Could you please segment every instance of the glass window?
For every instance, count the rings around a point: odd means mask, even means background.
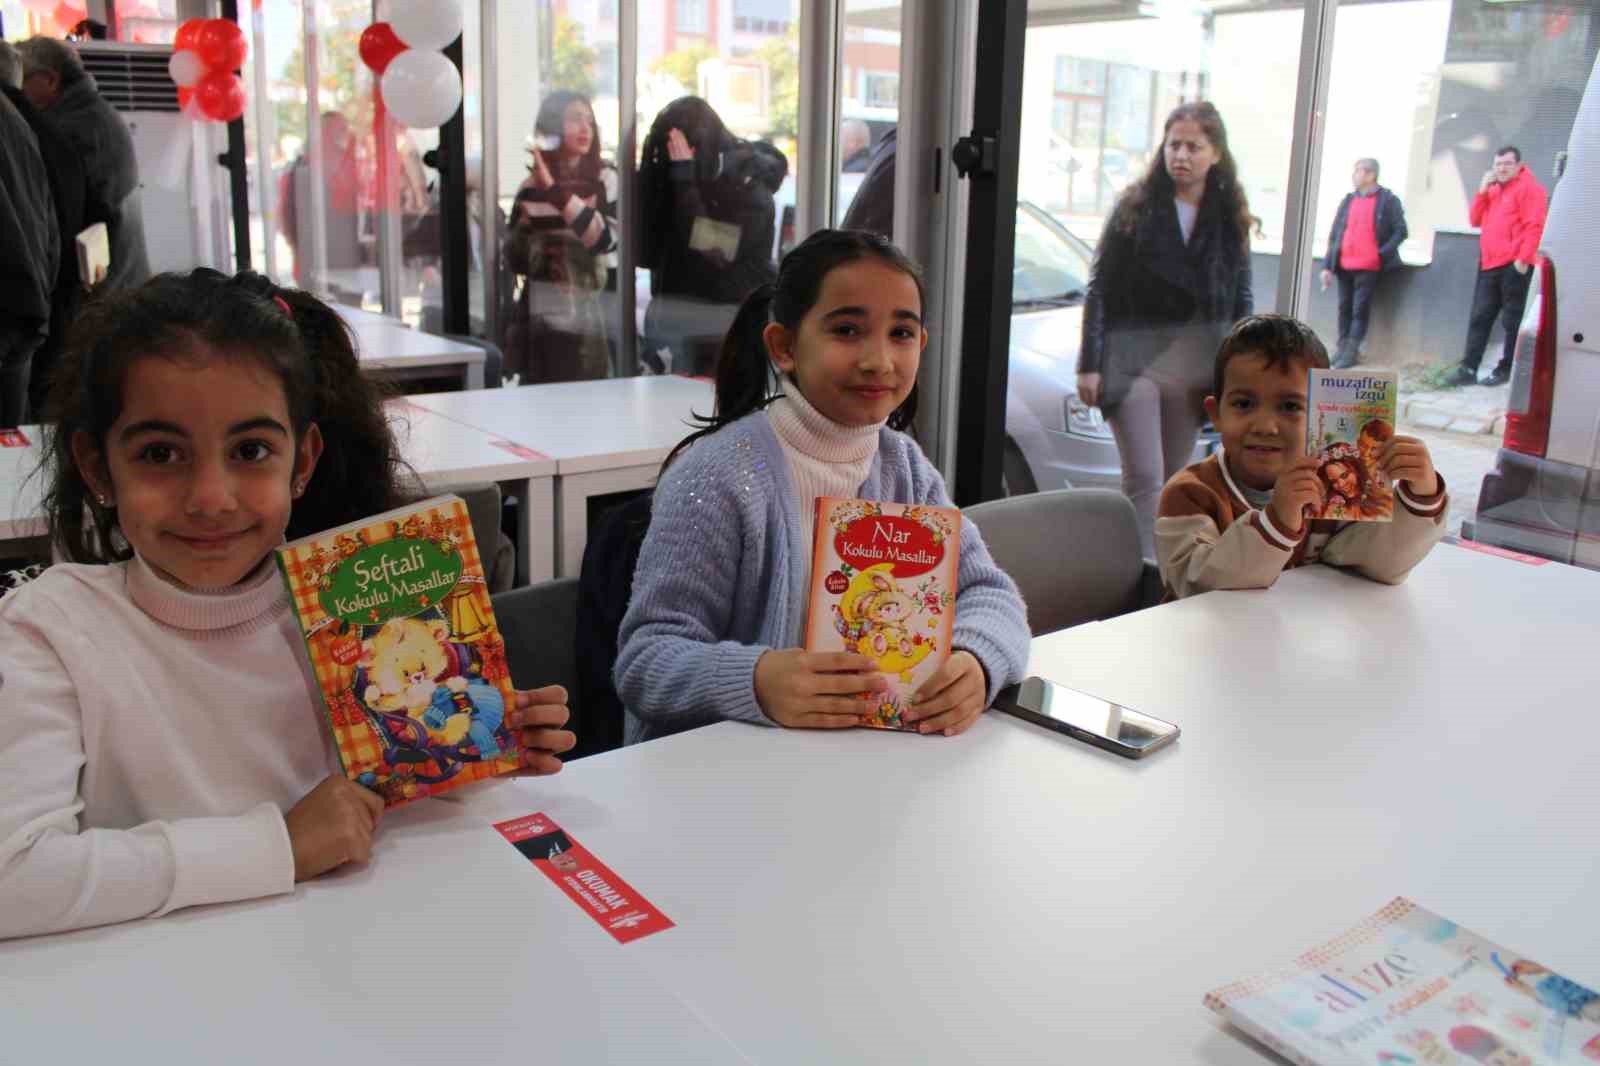
[[[622,238],[617,211],[621,182],[616,161],[620,134],[617,59],[620,33],[615,0],[597,0],[533,8],[517,0],[499,0],[496,15],[499,37],[494,44],[497,103],[498,210],[505,228],[499,247],[500,275],[494,296],[499,306],[499,338],[507,373],[522,384],[602,378],[622,371],[623,341],[617,255]]]
[[[1600,16],[1587,5],[1494,4],[1475,0],[1388,0],[1339,8],[1334,28],[1325,133],[1308,238],[1314,258],[1303,280],[1303,313],[1340,364],[1398,371],[1403,432],[1423,439],[1450,490],[1449,530],[1501,546],[1582,564],[1585,550],[1583,514],[1600,514],[1594,445],[1600,394],[1572,372],[1583,363],[1554,348],[1553,411],[1515,423],[1527,404],[1541,322],[1539,268],[1525,260],[1533,243],[1515,244],[1505,237],[1524,228],[1504,213],[1514,204],[1537,204],[1536,187],[1554,198],[1588,175],[1560,172],[1600,43]],[[1594,241],[1569,229],[1540,235],[1552,256],[1556,297],[1578,301],[1589,279],[1562,257],[1561,248]],[[1521,431],[1534,423],[1546,438],[1541,448]],[[1574,343],[1564,330],[1551,346]]]
[[[1081,16],[1063,22],[1064,4],[1032,0],[1026,42],[1004,474],[1011,493],[1083,485],[1122,489],[1136,504],[1147,555],[1152,553],[1156,501],[1168,477],[1209,453],[1217,439],[1203,412],[1217,341],[1240,312],[1272,308],[1281,241],[1303,13],[1297,6],[1202,3],[1183,8],[1149,4],[1150,17],[1133,19]],[[1085,336],[1085,308],[1095,251],[1102,251],[1104,329]],[[1199,108],[1175,124],[1177,150],[1170,168],[1163,155],[1168,116],[1181,104]],[[1237,181],[1217,180],[1230,163]]]
[[[787,224],[792,235],[798,106],[798,8],[793,0],[736,0],[731,4],[677,1],[674,7],[643,5],[639,8],[637,124],[639,136],[635,287],[640,364],[628,372],[708,374],[739,305],[751,291],[776,276],[776,260]],[[701,28],[687,37],[686,20]]]
[[[834,224],[893,237],[895,134],[900,112],[899,75],[901,56],[901,6],[898,0],[848,0],[844,10],[843,45],[839,73],[841,126],[838,132],[839,171],[834,200]]]

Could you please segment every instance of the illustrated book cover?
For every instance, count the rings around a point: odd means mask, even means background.
[[[277,550],[277,562],[288,586],[344,770],[351,779],[379,793],[390,806],[518,769],[520,753],[504,715],[514,700],[503,640],[496,623],[466,506],[458,496],[442,496],[286,544]]]
[[[1338,938],[1301,956],[1290,969],[1256,979],[1236,982],[1207,994],[1206,1005],[1289,1060],[1307,1066],[1399,1064],[1538,1066],[1600,1062],[1600,994],[1400,897]]]
[[[872,659],[889,681],[889,690],[863,714],[863,724],[884,729],[910,729],[901,716],[909,699],[949,656],[960,553],[960,514],[958,509],[824,497],[817,504],[805,646],[810,651],[851,651]]]
[[[1335,370],[1312,368],[1309,372],[1307,419],[1307,455],[1315,458],[1327,494],[1321,512],[1309,517],[1343,521],[1392,521],[1394,505],[1393,488],[1379,467],[1383,451],[1394,435],[1397,413],[1398,382],[1396,372],[1376,370]]]

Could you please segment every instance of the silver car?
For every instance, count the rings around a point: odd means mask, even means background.
[[[1008,495],[1070,487],[1121,488],[1121,461],[1110,427],[1100,410],[1081,403],[1075,390],[1084,303],[1092,256],[1089,247],[1038,206],[1020,201],[1017,210],[1003,479]],[[1196,445],[1195,460],[1203,458],[1216,448],[1216,434],[1207,424]]]

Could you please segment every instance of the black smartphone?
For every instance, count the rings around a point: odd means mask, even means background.
[[[1176,739],[1181,732],[1178,726],[1106,700],[1069,688],[1039,677],[1028,677],[1019,685],[1009,687],[998,693],[995,708],[1123,756],[1138,759]]]

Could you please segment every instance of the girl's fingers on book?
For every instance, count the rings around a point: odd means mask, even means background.
[[[821,696],[836,695],[855,695],[865,692],[887,691],[887,683],[881,675],[818,673],[813,675],[811,687],[813,694]]]
[[[570,731],[557,729],[540,729],[524,727],[521,732],[521,746],[526,750],[533,750],[559,754],[570,750],[576,745],[576,734]]]
[[[534,689],[516,691],[516,704],[519,708],[542,704],[566,704],[568,700],[568,694],[565,688],[559,685],[552,685]]]
[[[371,819],[371,825],[375,828],[385,809],[384,799],[376,793],[352,782],[352,787],[355,795],[359,801],[365,808]]]
[[[803,653],[801,664],[804,668],[817,673],[867,673],[876,671],[876,661],[856,653],[841,652]]]
[[[800,728],[838,729],[856,727],[861,721],[861,715],[858,707],[845,712],[825,711],[813,711],[803,712],[796,716],[793,724]]]
[[[559,728],[567,723],[570,717],[570,710],[564,703],[558,704],[521,705],[509,713],[509,724],[511,728]]]
[[[554,755],[544,751],[530,750],[524,750],[521,759],[522,766],[527,770],[536,775],[552,775],[560,772],[563,766],[562,761]]]

